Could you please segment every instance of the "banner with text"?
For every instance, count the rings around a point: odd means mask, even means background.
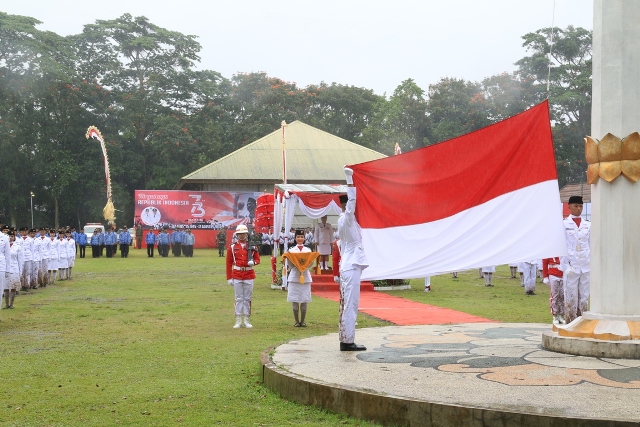
[[[219,192],[172,190],[135,190],[135,215],[134,222],[136,226],[140,225],[145,230],[157,230],[165,227],[169,229],[188,226],[196,237],[196,248],[215,247],[216,231],[224,227],[233,228],[240,224],[252,224],[255,218],[256,200],[263,192]]]

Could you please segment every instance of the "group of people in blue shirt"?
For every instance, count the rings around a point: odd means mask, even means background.
[[[154,230],[149,230],[145,237],[145,241],[147,248],[147,253],[148,257],[154,257],[154,249],[157,244],[159,256],[168,257],[170,247],[173,255],[179,258],[182,254],[186,257],[193,257],[193,250],[195,243],[195,236],[188,227],[183,228],[177,227],[170,235],[166,227],[163,227],[157,235]]]
[[[96,228],[89,242],[92,249],[92,257],[95,258],[102,256],[105,249],[106,249],[106,258],[111,258],[117,253],[117,245],[120,244],[121,258],[127,258],[129,253],[129,248],[132,242],[132,236],[125,225],[118,233],[112,227],[105,232],[103,232],[101,228]],[[80,233],[84,234],[85,246],[87,237],[82,229]],[[82,245],[78,243],[81,248],[81,255],[82,253]]]

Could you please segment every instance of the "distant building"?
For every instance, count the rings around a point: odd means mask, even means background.
[[[218,191],[244,191],[249,192],[264,191],[273,192],[273,185],[283,183],[283,155],[282,130],[279,129],[183,177],[176,186],[175,190]],[[386,157],[385,155],[341,138],[298,121],[294,121],[286,127],[286,148],[287,184],[344,184],[345,180],[343,165],[361,163]]]

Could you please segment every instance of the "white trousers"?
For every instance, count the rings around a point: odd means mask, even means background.
[[[563,278],[551,275],[548,276],[550,287],[550,307],[552,315],[564,315],[565,311],[564,300],[564,287]]]
[[[32,274],[32,262],[33,261],[29,260],[28,261],[24,261],[22,273],[22,286],[28,288],[30,287],[32,279],[31,280]]]
[[[355,328],[360,298],[360,279],[362,270],[357,267],[355,269],[340,272],[340,291],[341,295],[340,302],[339,325],[339,339],[341,343],[355,343]]]
[[[590,272],[576,273],[570,268],[564,271],[564,287],[565,317],[567,324],[580,316],[581,316],[583,312],[587,311],[589,295],[590,295]]]
[[[235,315],[238,316],[244,315],[249,317],[251,314],[251,309],[252,295],[254,284],[254,279],[243,280],[233,279],[233,283],[235,296]]]
[[[0,271],[0,293],[4,291],[5,289],[9,289],[7,285],[8,279],[5,279],[5,273],[4,271]]]
[[[523,262],[522,265],[524,283],[525,291],[535,291],[536,283],[536,273],[537,265],[525,262]]]

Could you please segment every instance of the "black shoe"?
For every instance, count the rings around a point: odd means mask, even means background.
[[[535,295],[537,294],[533,291],[526,291],[525,294],[528,295]]]
[[[365,351],[366,347],[362,345],[360,345],[353,343],[340,343],[340,351]]]

